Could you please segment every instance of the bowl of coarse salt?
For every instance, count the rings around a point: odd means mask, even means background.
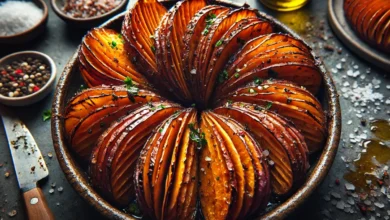
[[[0,44],[17,44],[24,43],[33,39],[40,35],[45,29],[48,18],[48,8],[46,4],[43,0],[34,0],[30,1],[18,0],[7,0],[5,1],[0,1]]]

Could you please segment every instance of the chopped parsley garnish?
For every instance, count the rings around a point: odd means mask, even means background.
[[[112,49],[116,48],[117,46],[117,42],[115,41],[111,41],[113,42],[109,43]]]
[[[156,51],[156,49],[154,45],[153,45],[150,47],[153,53],[157,52]]]
[[[204,30],[202,31],[202,35],[204,35],[204,36],[208,34],[209,33],[209,29],[214,22],[216,17],[216,14],[212,13],[211,13],[207,15],[206,18],[206,26]]]
[[[163,132],[163,128],[160,128],[159,131],[159,133],[162,133]]]
[[[215,47],[219,47],[220,46],[223,44],[223,40],[220,40],[216,42]]]
[[[130,214],[137,216],[140,216],[142,214],[138,205],[136,202],[132,202],[129,206],[128,211],[129,209]]]
[[[265,105],[265,110],[269,110],[272,106],[272,102],[267,102],[266,107]]]
[[[235,73],[234,76],[235,78],[239,78],[240,74],[239,73]]]
[[[134,104],[135,100],[134,96],[138,95],[139,88],[134,85],[132,79],[133,78],[127,77],[124,80],[124,82],[126,86],[128,96],[130,100],[131,100]]]
[[[232,100],[227,100],[227,102],[230,106],[233,102]]]
[[[165,107],[162,103],[161,105],[159,105],[160,110],[161,109],[165,109]]]
[[[256,77],[254,81],[255,84],[258,85],[262,84],[263,82],[263,80],[258,77]]]
[[[272,78],[277,78],[278,77],[278,73],[275,71],[271,69],[269,69],[268,72],[268,76]]]
[[[47,121],[51,119],[51,117],[52,113],[50,109],[45,111],[44,110],[42,117],[43,121]]]
[[[255,106],[255,110],[259,110],[260,111],[265,110],[269,110],[272,106],[272,102],[267,102],[265,106],[264,107],[262,106],[257,105]]]
[[[227,70],[225,70],[219,74],[218,78],[218,82],[221,83],[222,83],[228,79],[228,74]]]
[[[190,107],[196,107],[196,104],[194,103],[190,105],[192,106]]]
[[[206,141],[204,132],[200,133],[198,129],[195,128],[194,123],[189,123],[188,126],[190,130],[190,139],[197,144],[197,146],[199,149],[208,143]]]

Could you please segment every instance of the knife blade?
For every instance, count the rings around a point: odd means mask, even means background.
[[[48,207],[43,194],[37,183],[48,176],[49,172],[41,152],[32,135],[24,123],[10,112],[4,106],[0,105],[0,112],[8,142],[9,148],[11,154],[18,183],[23,195],[25,202],[28,216],[30,220],[41,219],[54,219],[53,215]]]

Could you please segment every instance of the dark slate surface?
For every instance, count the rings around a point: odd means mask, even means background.
[[[353,54],[339,42],[330,29],[327,19],[327,0],[313,1],[302,9],[287,13],[276,13],[264,9],[257,0],[249,0],[250,4],[273,15],[303,36],[315,49],[317,54],[321,55],[328,69],[336,69],[336,66],[344,57],[347,61],[341,65],[345,68],[333,74],[336,85],[340,91],[344,82],[349,81],[351,85],[355,79],[350,77],[345,77],[347,70],[352,69],[354,65],[358,65],[361,73],[367,75],[365,79],[359,81],[359,85],[364,85],[374,78],[381,80],[380,88],[376,90],[388,98],[390,94],[390,90],[385,88],[390,82],[384,71],[375,68]],[[57,219],[99,219],[103,218],[80,197],[68,183],[57,161],[52,144],[50,129],[50,123],[41,121],[43,111],[50,108],[53,94],[38,103],[31,106],[11,109],[27,124],[36,140],[44,156],[50,171],[49,178],[41,183],[42,188],[51,207]],[[343,126],[342,137],[346,142],[340,144],[337,156],[329,175],[320,187],[300,209],[290,219],[343,219],[352,218],[357,219],[362,217],[361,213],[348,214],[338,209],[323,197],[331,192],[345,194],[343,175],[346,171],[346,163],[340,158],[356,158],[356,147],[348,148],[348,137],[359,124],[360,120],[354,114],[351,101],[340,97],[343,114]],[[49,15],[49,20],[46,32],[35,41],[19,46],[1,45],[0,56],[23,50],[36,50],[46,53],[54,59],[59,73],[61,73],[65,64],[74,52],[85,32],[71,27],[58,18],[50,8]],[[0,128],[0,164],[4,164],[0,168],[0,219],[9,219],[8,212],[15,209],[18,213],[12,219],[25,219],[22,199],[19,192],[5,136],[4,130]],[[390,115],[386,114],[390,106],[380,102],[381,110],[376,113],[363,114],[364,118],[374,117],[388,119]],[[332,45],[336,50],[332,52],[323,49],[324,45]],[[49,194],[52,183],[56,184],[55,193]],[[340,179],[342,185],[334,186],[335,179]],[[3,176],[8,171],[12,174],[8,179]],[[380,212],[382,217],[387,215],[385,209]],[[336,52],[337,48],[343,49],[341,55]],[[63,188],[62,194],[57,190],[58,186]],[[53,158],[48,158],[47,153],[53,153]],[[368,75],[365,71],[371,67],[371,71]],[[346,124],[349,120],[353,122],[350,126]],[[369,219],[371,213],[365,218]],[[359,209],[353,207],[355,211]]]

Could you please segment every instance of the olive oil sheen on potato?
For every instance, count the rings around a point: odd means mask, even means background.
[[[300,8],[304,6],[310,0],[260,0],[263,4],[272,9],[279,11],[292,11]]]

